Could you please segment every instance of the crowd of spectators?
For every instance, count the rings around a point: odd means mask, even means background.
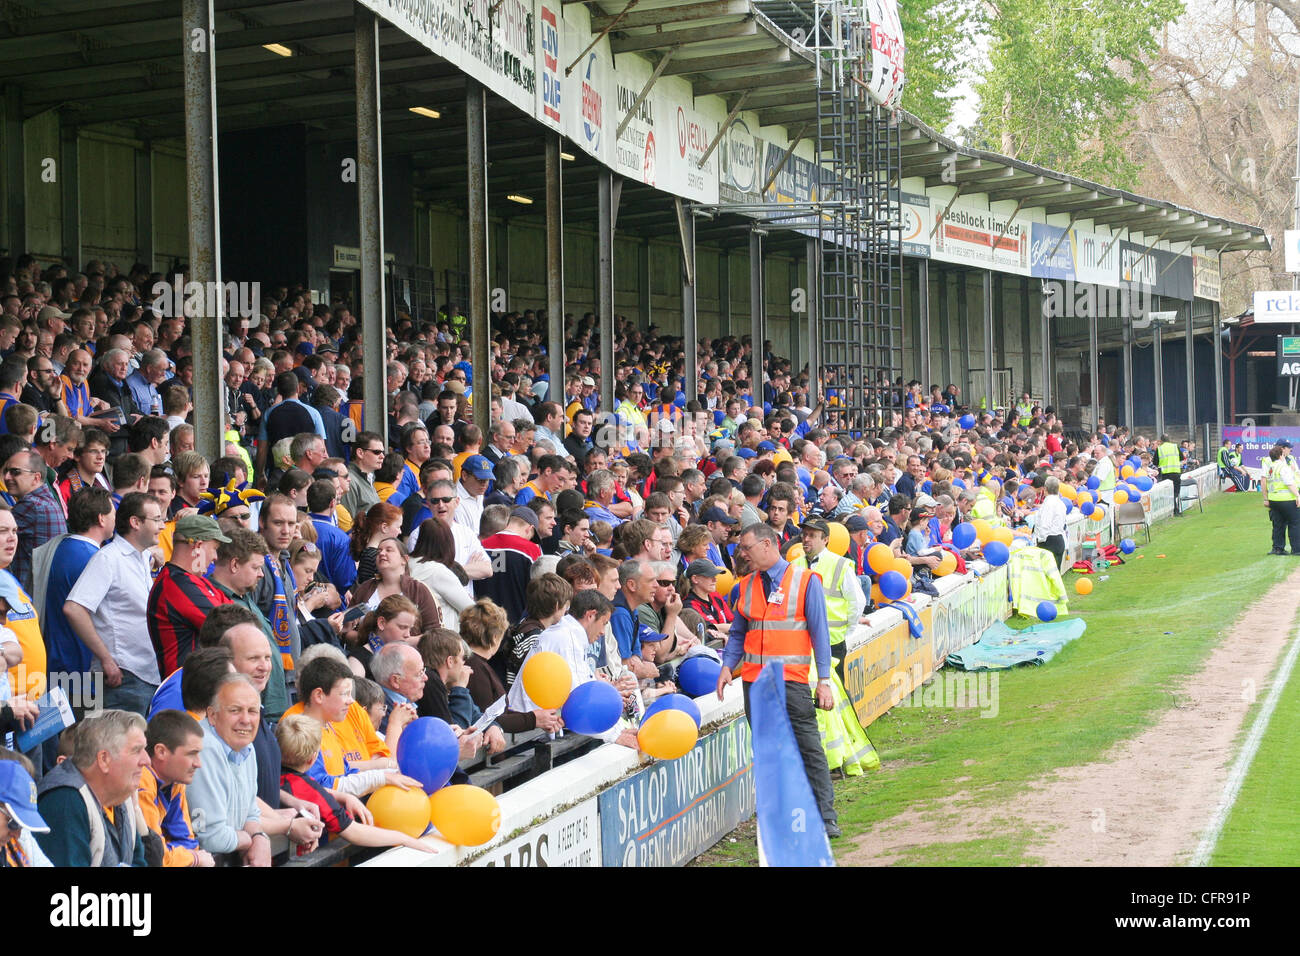
[[[462,315],[449,303],[432,322],[397,314],[383,343],[365,343],[347,303],[314,304],[304,288],[271,289],[256,316],[229,321],[221,364],[228,424],[222,456],[209,460],[194,449],[191,333],[184,318],[156,310],[147,294],[159,276],[92,260],[81,273],[24,258],[0,261],[0,647],[10,680],[0,680],[0,804],[5,865],[270,865],[337,837],[370,847],[420,842],[374,825],[364,798],[382,785],[415,786],[394,758],[402,731],[415,717],[440,717],[456,730],[463,759],[502,752],[517,735],[563,733],[562,714],[532,702],[518,676],[531,653],[558,652],[578,680],[609,680],[622,694],[626,715],[603,739],[634,748],[636,722],[650,700],[674,691],[677,666],[696,653],[721,658],[733,619],[731,588],[749,570],[735,543],[749,525],[770,525],[785,550],[799,540],[814,558],[826,545],[829,522],[843,524],[861,593],[851,593],[852,622],[873,608],[867,548],[880,541],[913,564],[919,592],[957,524],[981,515],[1013,527],[1027,525],[1061,482],[1079,483],[1151,448],[1119,429],[1070,438],[1050,408],[1004,419],[975,409],[975,427],[959,427],[960,392],[899,382],[871,435],[843,433],[835,396],[762,344],[765,382],[750,382],[752,342],[732,335],[698,343],[699,393],[685,394],[683,340],[618,320],[614,369],[601,368],[595,317],[565,317],[564,381],[548,380],[544,312],[493,315],[490,370],[473,368]],[[48,688],[67,689],[76,723],[32,747],[19,744]],[[363,361],[385,361],[388,408],[362,408]],[[612,375],[616,407],[599,407],[601,376]],[[472,423],[474,401],[491,404],[487,434]],[[1060,533],[1054,518],[1037,523],[1040,539]],[[482,714],[504,698],[495,721]]]

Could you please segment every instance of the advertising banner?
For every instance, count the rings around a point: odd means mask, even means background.
[[[1293,323],[1300,322],[1300,292],[1279,290],[1277,291],[1256,291],[1253,295],[1253,322],[1257,324],[1266,323]]]
[[[535,116],[537,105],[537,79],[536,30],[533,0],[376,0],[360,0],[361,4],[526,113]]]
[[[722,203],[756,203],[760,202],[759,191],[762,184],[760,177],[760,167],[764,158],[765,143],[757,137],[757,119],[741,114],[732,122],[716,152],[720,158],[719,197]]]
[[[913,638],[906,620],[872,637],[847,653],[844,668],[844,682],[846,691],[864,728],[896,703],[898,683],[893,675],[920,673],[922,680],[933,672],[934,663],[931,643],[932,609],[928,607],[918,613],[926,635],[920,639]]]
[[[657,157],[656,126],[656,108],[660,100],[654,89],[632,112],[632,107],[652,72],[650,66],[638,57],[626,56],[618,59],[618,69],[611,72],[614,111],[607,117],[612,136],[627,116],[631,115],[614,145],[613,168],[621,175],[650,186],[656,186]]]
[[[1192,255],[1194,291],[1195,297],[1220,302],[1221,288],[1220,260],[1218,252],[1210,252]]]
[[[1119,279],[1119,244],[1106,235],[1073,228],[1067,231],[1062,227],[1035,222],[1031,226],[1030,259],[1030,273],[1033,277],[1109,286],[1117,286]]]
[[[538,72],[537,94],[534,114],[539,121],[555,130],[563,130],[562,113],[563,66],[560,62],[561,52],[560,28],[561,24],[561,7],[557,4],[540,3],[538,7],[537,28]]]
[[[928,258],[930,254],[930,233],[933,226],[933,213],[928,196],[903,192],[899,194],[901,222],[901,230],[898,237],[901,242],[903,255]]]
[[[1023,275],[1030,274],[1030,223],[1022,218],[1010,219],[1004,214],[995,213],[960,196],[948,209],[946,201],[934,199],[936,219],[942,218],[932,240],[932,255],[934,259],[982,267]]]
[[[597,800],[593,797],[531,827],[518,837],[492,849],[470,863],[476,867],[601,867],[601,847],[597,808]]]
[[[935,600],[932,606],[931,648],[933,670],[941,667],[947,656],[975,642],[989,626],[1006,618],[1009,614],[1007,568],[1003,566],[989,572],[983,577]]]
[[[564,133],[577,147],[605,165],[613,167],[613,134],[617,124],[614,105],[610,98],[609,82],[610,60],[599,43],[586,53],[568,76],[563,76],[564,67],[580,55],[589,41],[585,32],[563,21],[561,27],[561,47],[560,68],[564,83],[560,112]]]
[[[1225,426],[1222,431],[1223,439],[1231,441],[1234,445],[1239,442],[1244,446],[1241,451],[1243,468],[1258,470],[1262,469],[1264,461],[1268,459],[1269,452],[1279,439],[1285,438],[1300,447],[1300,427],[1257,427]]]
[[[1120,276],[1122,280],[1159,295],[1189,300],[1193,297],[1194,290],[1192,257],[1123,240],[1119,243],[1120,249]]]
[[[702,166],[698,163],[715,137],[725,117],[725,107],[718,106],[717,115],[711,115],[708,107],[695,107],[690,85],[682,78],[672,77],[659,80],[654,92],[657,97],[656,118],[661,138],[658,146],[659,188],[695,201],[712,204],[719,201],[719,146]]]
[[[867,0],[871,43],[871,69],[867,82],[868,93],[873,99],[889,108],[896,107],[901,97],[905,80],[904,65],[905,42],[898,9],[897,0]]]
[[[602,857],[604,866],[682,866],[704,851],[754,813],[754,791],[749,723],[742,714],[700,740],[691,752],[678,760],[656,762],[598,794]]]
[[[1278,377],[1300,377],[1300,336],[1278,336],[1276,350],[1278,362]]]

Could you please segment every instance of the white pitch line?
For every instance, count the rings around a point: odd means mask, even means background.
[[[1218,841],[1227,818],[1235,802],[1263,738],[1282,693],[1288,683],[1300,652],[1300,632],[1296,632],[1262,708],[1257,715],[1242,749],[1231,770],[1219,802],[1207,828],[1190,862],[1193,867],[1207,866]]]

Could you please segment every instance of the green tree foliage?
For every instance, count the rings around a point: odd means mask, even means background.
[[[903,96],[903,108],[934,128],[942,130],[952,121],[955,100],[960,94],[959,86],[964,76],[968,80],[975,33],[980,29],[981,14],[978,0],[900,0],[899,9],[906,47],[906,84]]]
[[[1139,169],[1125,148],[1124,132],[1136,106],[1149,94],[1148,60],[1158,51],[1161,30],[1183,12],[1180,0],[991,0],[983,4],[981,20],[988,39],[988,63],[974,88],[981,99],[973,144],[1058,170],[1121,187],[1134,186]]]

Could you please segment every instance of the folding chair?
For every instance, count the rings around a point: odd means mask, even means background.
[[[1199,487],[1199,483],[1195,481],[1188,481],[1184,480],[1180,487],[1180,507],[1183,513],[1186,513],[1188,506],[1191,502],[1196,502],[1201,513],[1204,511],[1202,498]]]
[[[1143,527],[1149,544],[1151,540],[1149,520],[1145,510],[1140,502],[1129,502],[1123,504],[1119,504],[1114,507],[1114,516],[1115,536],[1120,538],[1119,529],[1124,526],[1139,525]]]

